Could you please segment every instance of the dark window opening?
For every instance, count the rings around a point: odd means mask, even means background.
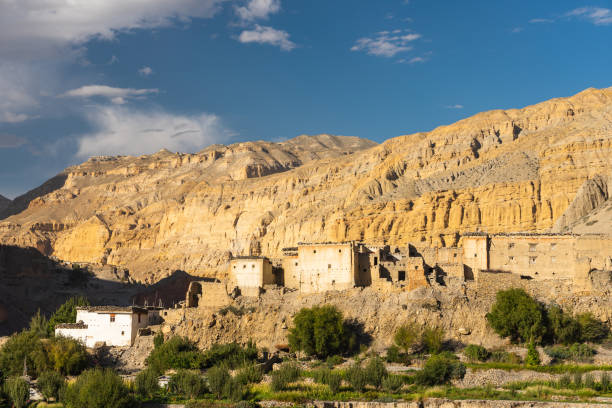
[[[378,263],[378,257],[374,257],[374,265],[375,267]]]
[[[111,314],[110,317],[110,322],[115,322],[115,314]]]
[[[398,271],[398,281],[405,281],[406,276],[405,271]]]
[[[328,264],[328,269],[331,269],[331,264]]]

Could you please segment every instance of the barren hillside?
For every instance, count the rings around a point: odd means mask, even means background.
[[[453,245],[462,231],[485,230],[489,232],[542,231],[550,229],[574,201],[579,190],[587,180],[612,174],[612,88],[600,90],[588,89],[572,97],[555,99],[525,108],[485,112],[433,131],[393,138],[380,145],[361,139],[329,136],[302,136],[283,143],[256,142],[211,146],[195,154],[182,154],[165,151],[142,157],[98,157],[68,169],[38,189],[14,201],[0,224],[0,242],[35,247],[49,255],[75,262],[99,262],[128,267],[135,278],[154,282],[177,268],[197,275],[212,275],[221,270],[230,254],[257,252],[278,257],[282,248],[303,241],[346,240],[386,241],[393,244],[421,241],[436,245]],[[582,216],[588,205],[567,215],[564,226]]]

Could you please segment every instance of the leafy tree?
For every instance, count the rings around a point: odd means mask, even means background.
[[[382,382],[382,386],[384,390],[390,393],[397,393],[402,387],[404,383],[403,379],[399,376],[395,375],[389,375],[383,379]]]
[[[394,335],[394,342],[396,346],[402,349],[404,353],[409,354],[411,350],[419,344],[421,339],[421,328],[415,323],[409,323],[401,326],[397,329]]]
[[[109,369],[90,369],[82,373],[73,384],[68,386],[63,396],[63,402],[66,408],[129,408],[135,406],[135,402],[130,395],[129,390],[121,378],[113,371]]]
[[[453,379],[460,379],[464,377],[466,370],[464,365],[454,356],[443,353],[432,355],[426,362],[422,370],[415,375],[415,383],[420,385],[431,386],[445,384],[449,383]]]
[[[164,337],[163,333],[159,332],[154,337],[154,347],[157,348],[161,346],[164,342]]]
[[[200,352],[195,344],[188,339],[177,336],[169,339],[154,349],[146,360],[147,365],[157,373],[162,373],[171,368],[178,369],[197,369],[203,366],[204,355]]]
[[[346,378],[349,383],[353,389],[357,392],[363,392],[365,389],[368,382],[368,377],[366,372],[358,363],[354,363],[346,372]]]
[[[245,366],[237,372],[236,377],[235,377],[238,382],[245,385],[252,383],[260,383],[263,379],[263,373],[261,369],[258,365],[254,364],[250,364]]]
[[[77,313],[76,308],[90,305],[89,301],[85,297],[79,296],[70,298],[63,304],[62,304],[50,318],[48,322],[48,332],[51,336],[54,333],[56,325],[62,323],[76,323],[76,315]]]
[[[528,350],[525,362],[529,366],[536,366],[540,365],[540,360],[539,353],[536,348],[533,342],[530,342],[528,346]]]
[[[353,333],[348,330],[343,318],[342,313],[333,306],[325,305],[327,306],[316,306],[312,308],[304,308],[299,311],[294,318],[294,325],[289,332],[289,344],[291,349],[297,351],[302,351],[309,355],[315,355],[321,358],[325,358],[332,355],[346,352],[355,341]]]
[[[23,374],[24,360],[26,361],[28,369],[28,374],[32,375],[36,375],[36,367],[34,360],[35,355],[43,352],[39,337],[35,333],[28,331],[23,331],[10,337],[0,350],[0,371],[6,376],[15,376]]]
[[[289,383],[295,382],[299,379],[300,375],[300,370],[295,364],[291,363],[283,363],[278,370],[272,372],[271,376],[272,378],[271,387],[273,391],[281,391],[286,389]]]
[[[14,376],[7,379],[4,385],[4,391],[12,403],[15,408],[21,408],[26,406],[29,399],[29,385],[24,379],[20,377]]]
[[[581,336],[580,334],[581,328],[577,320],[563,311],[558,305],[553,304],[547,308],[546,313],[548,320],[549,332],[549,336],[554,343],[559,343],[568,345],[580,340]]]
[[[40,309],[38,309],[36,314],[31,318],[29,326],[29,331],[41,338],[48,337],[48,321],[44,315],[42,315]]]
[[[496,296],[496,301],[493,305],[490,312],[486,316],[491,327],[502,337],[508,337],[514,342],[525,342],[529,341],[540,342],[546,332],[544,309],[542,305],[529,296],[523,289],[512,289],[499,291]]]
[[[138,373],[134,380],[134,389],[135,393],[143,398],[148,399],[152,398],[160,389],[158,378],[158,373],[149,368]]]
[[[209,387],[211,392],[218,398],[223,398],[225,384],[231,380],[231,376],[228,369],[225,367],[216,366],[211,368],[207,371],[207,375]]]
[[[232,369],[254,362],[257,359],[258,351],[254,342],[250,341],[244,346],[242,346],[235,342],[224,344],[215,344],[208,350],[203,353],[202,364],[202,368],[207,368],[216,365],[223,364]]]
[[[477,345],[470,344],[464,348],[463,353],[471,362],[480,361],[485,361],[489,358],[490,354],[488,350],[484,347]]]
[[[53,337],[41,343],[42,347],[35,353],[34,360],[38,371],[54,370],[66,375],[78,375],[89,365],[89,356],[84,345],[75,339],[59,336]]]
[[[180,370],[171,377],[171,381],[169,387],[172,391],[188,399],[194,399],[205,393],[207,390],[206,384],[204,378],[197,372],[189,370]]]
[[[610,335],[610,330],[609,326],[605,323],[597,319],[590,313],[584,313],[577,316],[577,320],[580,327],[581,335],[581,340],[584,342],[600,342]]]
[[[331,372],[329,376],[327,378],[325,384],[329,387],[330,391],[332,394],[336,394],[339,392],[342,381],[342,378],[340,374],[335,372]]]
[[[383,361],[379,357],[371,358],[365,368],[366,375],[368,383],[378,389],[381,387],[383,379],[389,375]]]
[[[421,341],[425,349],[428,353],[432,354],[436,354],[442,351],[443,345],[444,333],[445,335],[444,329],[437,327],[427,327],[423,329],[421,337]]]
[[[51,399],[57,401],[59,400],[60,390],[65,386],[66,382],[64,376],[59,373],[55,371],[43,371],[38,378],[38,386],[41,392],[47,401]]]

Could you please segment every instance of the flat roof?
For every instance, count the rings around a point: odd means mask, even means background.
[[[74,323],[61,323],[56,325],[55,328],[76,329],[86,329],[89,327],[81,321],[80,322]]]
[[[133,306],[86,306],[82,307],[77,307],[76,310],[84,310],[89,312],[102,313],[147,313],[147,309],[143,307]]]

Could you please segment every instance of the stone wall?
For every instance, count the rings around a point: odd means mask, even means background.
[[[229,268],[230,282],[240,288],[241,292],[245,295],[257,295],[259,291],[264,285],[275,284],[276,280],[273,271],[271,262],[267,258],[257,257],[238,257],[230,260]]]
[[[512,401],[501,401],[497,400],[493,401],[481,400],[450,400],[444,399],[431,398],[421,401],[376,402],[356,401],[316,401],[309,405],[309,407],[318,408],[494,408],[585,408],[585,403],[557,402]],[[608,404],[597,404],[589,403],[587,407],[598,408],[610,407]]]

